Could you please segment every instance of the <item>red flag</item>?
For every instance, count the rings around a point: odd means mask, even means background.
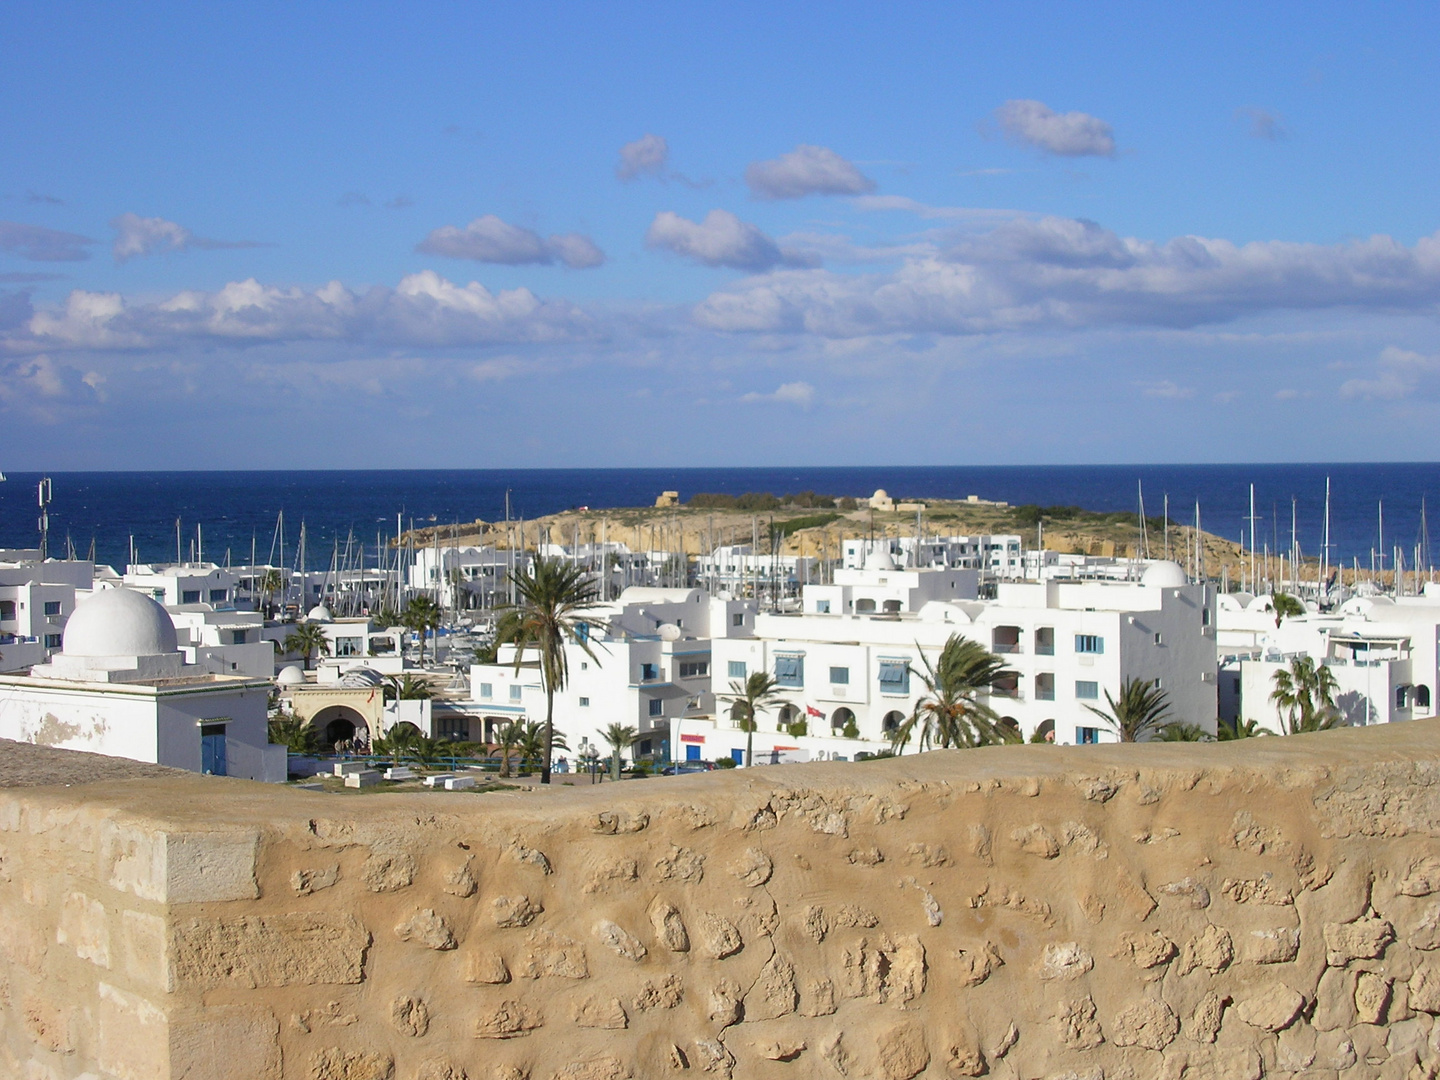
[[[824,715],[822,711],[814,707],[807,704],[806,709],[807,716],[819,718],[823,718]]]

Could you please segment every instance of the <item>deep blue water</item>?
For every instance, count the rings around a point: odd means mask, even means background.
[[[1249,485],[1254,482],[1261,541],[1279,535],[1279,547],[1288,549],[1292,495],[1297,501],[1301,548],[1311,556],[1319,551],[1327,475],[1332,484],[1332,559],[1368,563],[1377,541],[1377,500],[1384,499],[1385,547],[1403,546],[1408,564],[1420,534],[1422,497],[1440,506],[1440,464],[1225,465],[507,470],[173,472],[53,473],[50,554],[64,556],[67,534],[82,558],[94,542],[97,560],[123,567],[132,533],[142,561],[174,559],[177,516],[187,558],[199,522],[203,527],[206,558],[248,562],[253,541],[262,562],[270,556],[278,512],[285,511],[287,558],[291,563],[301,521],[306,522],[311,566],[328,564],[332,541],[351,532],[371,550],[378,532],[393,536],[398,513],[406,525],[503,518],[508,489],[513,515],[530,518],[586,504],[593,508],[651,504],[661,490],[727,492],[768,491],[780,494],[810,489],[824,494],[866,496],[881,486],[893,496],[961,498],[972,494],[1013,503],[1070,504],[1103,511],[1134,511],[1138,482],[1143,482],[1147,514],[1158,515],[1167,492],[1173,517],[1190,522],[1198,498],[1203,528],[1239,541],[1248,511]],[[37,546],[36,474],[12,473],[0,487],[0,546]]]

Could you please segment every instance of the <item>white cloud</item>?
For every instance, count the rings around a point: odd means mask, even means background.
[[[390,344],[409,347],[571,340],[590,333],[591,320],[567,301],[544,301],[525,288],[493,292],[476,282],[458,286],[429,270],[404,277],[394,288],[377,286],[358,293],[336,282],[312,289],[265,285],[253,279],[230,283],[215,292],[184,291],[162,301],[130,302],[118,294],[71,291],[63,307],[38,309],[24,326],[0,337],[0,346],[13,352],[63,349],[132,350],[179,346],[185,342],[248,343],[334,342]]]
[[[1160,243],[1119,236],[1090,222],[1047,218],[1012,221],[984,235],[962,239],[945,252],[910,258],[892,275],[845,276],[822,270],[781,270],[746,280],[710,296],[694,310],[700,325],[716,329],[767,332],[810,332],[833,338],[902,332],[966,334],[1033,328],[1077,328],[1112,325],[1192,327],[1270,311],[1354,310],[1434,312],[1440,304],[1440,232],[1408,247],[1384,235],[1330,246],[1273,241],[1242,244],[1191,236]]]
[[[815,388],[807,382],[797,381],[783,384],[771,393],[750,392],[742,396],[741,401],[749,403],[762,402],[792,404],[806,409],[812,404],[815,396]]]
[[[1148,397],[1173,400],[1181,400],[1193,397],[1196,391],[1192,388],[1180,386],[1171,380],[1163,380],[1155,383],[1142,384],[1142,393]]]
[[[597,267],[605,261],[604,253],[587,237],[579,234],[561,234],[543,238],[534,231],[507,223],[495,215],[485,215],[472,221],[464,229],[447,225],[434,230],[414,249],[420,253],[508,265],[550,265],[558,261],[572,268],[581,269]]]
[[[801,143],[795,150],[776,159],[751,163],[745,170],[745,179],[753,197],[771,200],[800,198],[812,194],[839,195],[860,195],[874,192],[876,185],[850,162],[828,148]]]
[[[995,111],[995,117],[1001,128],[1011,139],[1059,156],[1092,156],[1113,157],[1117,151],[1111,126],[1103,120],[1082,112],[1056,113],[1041,101],[1016,99],[1008,101]]]
[[[1375,376],[1369,379],[1359,378],[1348,380],[1340,387],[1340,397],[1348,399],[1362,398],[1369,399],[1394,400],[1415,396],[1433,397],[1440,388],[1440,356],[1427,356],[1416,352],[1389,346],[1382,351],[1377,361]]]
[[[1236,118],[1249,120],[1249,132],[1252,137],[1270,141],[1281,141],[1289,136],[1281,115],[1257,106],[1245,106],[1235,111]]]
[[[84,236],[43,227],[8,221],[0,221],[0,251],[6,251],[28,260],[45,262],[60,261],[82,261],[88,259],[90,254],[86,247],[96,242]]]
[[[182,252],[191,248],[210,250],[244,248],[263,246],[249,242],[235,242],[215,240],[198,236],[179,224],[159,217],[145,218],[128,212],[113,219],[110,223],[116,234],[112,247],[112,253],[116,263],[123,263],[131,258],[151,255],[167,251]]]
[[[897,195],[864,195],[853,198],[852,203],[857,209],[865,211],[892,211],[907,212],[927,220],[994,222],[1025,216],[1025,212],[1003,209],[931,206],[908,197]]]
[[[668,142],[664,137],[648,133],[641,138],[626,144],[620,148],[620,161],[615,171],[620,180],[629,181],[644,175],[661,175],[668,161]]]
[[[786,256],[777,243],[755,226],[722,209],[714,209],[700,222],[694,222],[669,211],[659,212],[647,231],[646,244],[651,247],[664,249],[714,267],[726,267],[754,271],[767,270],[786,261]]]

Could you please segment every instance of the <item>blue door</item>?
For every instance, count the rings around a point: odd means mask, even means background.
[[[685,748],[687,761],[699,761],[701,758],[701,746],[694,744],[687,744]]]
[[[201,730],[202,748],[202,772],[209,775],[223,776],[227,775],[226,734],[224,725],[203,725]]]
[[[736,748],[731,750],[731,758],[738,765],[744,765],[744,750]]]

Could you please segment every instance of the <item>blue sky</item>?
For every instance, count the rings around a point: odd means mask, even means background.
[[[599,4],[223,5],[10,3],[0,15],[0,287],[0,468],[314,467],[1126,462],[1440,459],[1440,224],[1434,5],[955,5]]]

